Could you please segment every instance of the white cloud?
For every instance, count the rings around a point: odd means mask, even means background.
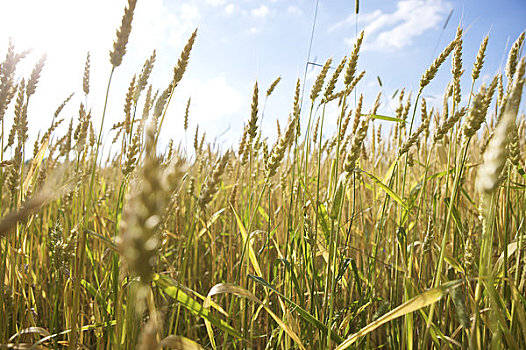
[[[399,0],[393,13],[387,13],[379,10],[361,15],[358,20],[365,24],[365,36],[363,48],[366,50],[389,51],[396,51],[412,44],[416,38],[420,36],[426,31],[430,29],[435,28],[444,20],[452,5],[448,2],[441,0]],[[350,15],[347,19],[332,26],[329,30],[335,30],[341,27],[350,25],[354,20],[354,15]],[[345,38],[346,44],[353,44],[355,40],[354,38]]]
[[[126,0],[113,1],[99,0],[92,0],[88,2],[74,2],[67,0],[21,0],[9,2],[0,1],[0,51],[7,46],[8,37],[12,37],[15,47],[19,51],[32,48],[34,52],[21,63],[17,72],[19,76],[27,76],[31,71],[33,64],[43,52],[47,52],[47,60],[36,93],[29,106],[29,119],[33,126],[29,131],[36,135],[37,129],[47,128],[54,110],[70,92],[76,92],[76,96],[67,108],[71,107],[73,112],[64,111],[64,116],[68,118],[77,113],[79,101],[84,101],[81,89],[84,62],[87,50],[91,52],[91,90],[87,108],[93,108],[93,115],[96,124],[100,118],[108,75],[111,68],[108,53],[112,47],[116,31],[120,25]],[[131,33],[126,55],[112,83],[111,96],[108,108],[106,127],[122,117],[121,96],[120,91],[126,91],[132,71],[138,71],[153,49],[157,48],[158,58],[170,51],[178,52],[182,49],[191,31],[197,26],[200,19],[199,9],[195,6],[185,4],[177,6],[175,11],[171,11],[163,0],[150,0],[147,2],[139,1],[135,10]]]
[[[241,106],[243,105],[244,99],[243,95],[233,87],[229,85],[225,77],[219,76],[203,82],[190,82],[189,86],[192,99],[193,112],[199,122],[215,120],[220,120],[233,114],[240,111]]]
[[[75,4],[66,0],[52,0],[44,2],[35,0],[21,0],[14,2],[3,2],[0,6],[0,31],[2,40],[9,36],[13,37],[16,44],[20,46],[30,47],[38,51],[71,50],[71,45],[75,45],[74,48],[81,46],[85,49],[94,44],[100,43],[101,35],[109,34],[110,41],[115,34],[115,30],[120,22],[124,5],[122,1],[109,2],[107,11],[99,11],[102,7],[101,1],[94,0],[88,4]],[[89,24],[97,17],[97,25]]]
[[[245,104],[248,100],[242,93],[232,86],[224,76],[218,76],[205,80],[191,79],[183,80],[181,84],[177,89],[177,94],[174,95],[177,99],[172,107],[170,107],[170,112],[174,117],[165,119],[166,126],[165,130],[169,130],[168,135],[176,138],[182,135],[173,132],[173,130],[179,130],[182,122],[180,116],[182,116],[186,107],[187,98],[191,96],[190,117],[191,129],[199,124],[200,134],[205,131],[211,137],[215,137],[229,127],[228,123],[233,120],[250,107]],[[238,131],[236,126],[235,131]]]
[[[176,11],[171,11],[164,5],[162,0],[150,0],[147,2],[138,2],[137,8],[135,12],[131,42],[139,51],[150,51],[155,48],[159,49],[163,47],[174,48],[180,49],[185,43],[190,32],[194,30],[199,23],[201,17],[198,8],[194,6],[186,4],[181,5]]]
[[[206,3],[209,5],[213,6],[217,6],[224,5],[226,2],[226,0],[206,0]]]
[[[235,5],[233,3],[229,3],[229,4],[225,6],[225,13],[227,14],[231,14],[233,13],[235,9]]]
[[[17,72],[18,76],[28,75],[35,61],[43,52],[47,53],[47,58],[36,93],[29,106],[28,118],[32,126],[28,132],[35,134],[40,129],[48,127],[54,110],[66,96],[80,88],[82,81],[82,72],[87,50],[91,52],[91,82],[92,86],[107,78],[107,72],[110,67],[108,53],[115,38],[115,33],[121,22],[125,2],[96,0],[80,3],[63,0],[40,1],[36,0],[22,0],[0,3],[0,44],[3,50],[7,45],[7,38],[11,37],[17,51],[32,49],[32,54],[22,61]],[[78,103],[74,109],[78,110]]]
[[[258,8],[256,8],[251,10],[251,14],[255,17],[265,18],[269,13],[270,12],[268,7],[264,5],[262,5]]]
[[[303,13],[301,9],[297,6],[289,6],[287,9],[287,13],[297,16],[301,16]]]
[[[354,12],[349,15],[343,20],[336,23],[329,27],[328,32],[332,32],[343,27],[347,27],[354,26],[356,20],[357,18],[359,23],[368,23],[374,20],[374,19],[382,14],[382,10],[376,10],[370,13],[366,13],[360,14],[358,18],[354,13]]]
[[[252,35],[261,33],[262,31],[263,30],[259,27],[251,27],[250,29],[249,27],[248,33]]]

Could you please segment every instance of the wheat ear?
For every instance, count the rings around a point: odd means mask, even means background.
[[[445,60],[457,45],[458,36],[456,37],[443,51],[434,61],[428,69],[426,70],[421,79],[420,82],[419,95],[428,84],[433,80],[437,73],[439,68]],[[458,35],[458,30],[456,34]]]
[[[134,11],[136,4],[137,0],[128,0],[128,5],[125,9],[120,28],[116,32],[117,38],[114,42],[112,51],[110,51],[110,62],[114,68],[120,66],[123,58],[126,52],[126,48],[131,30]]]

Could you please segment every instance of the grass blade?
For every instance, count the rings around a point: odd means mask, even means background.
[[[348,338],[335,349],[340,350],[346,349],[349,347],[360,338],[371,332],[384,324],[389,322],[397,318],[418,310],[434,303],[441,299],[452,288],[458,287],[463,282],[459,280],[449,282],[420,294],[379,318]]]
[[[157,274],[155,274],[152,281],[162,290],[193,314],[204,319],[206,319],[212,324],[218,328],[232,336],[238,338],[242,337],[241,333],[230,326],[229,324],[213,315],[209,311],[196,301],[183,292],[180,287],[178,287],[176,283],[168,277]]]
[[[237,224],[242,236],[243,240],[245,246],[248,246],[248,249],[249,259],[255,271],[258,275],[259,276],[263,276],[263,275],[258,262],[252,245],[250,241],[250,238],[239,216],[234,208],[232,206],[232,210],[236,218],[236,220]]]
[[[292,306],[294,311],[298,312],[299,315],[306,321],[325,333],[329,332],[328,331],[328,327],[316,318],[309,313],[309,312],[302,308],[284,295],[277,290],[270,284],[260,277],[252,275],[247,276],[252,279],[259,284],[269,289],[280,296],[284,300]],[[337,333],[331,330],[331,339],[339,344],[344,340]]]
[[[221,284],[214,285],[208,294],[207,299],[215,295],[227,293],[232,294],[246,298],[262,306],[276,322],[294,341],[300,348],[306,350],[297,334],[284,322],[273,312],[270,309],[267,305],[262,302],[250,292],[247,290],[238,286],[230,284]]]
[[[410,208],[405,201],[386,185],[379,179],[373,175],[363,170],[357,170],[364,174],[368,176],[373,182],[385,191],[389,196],[403,207],[406,211],[410,211]]]

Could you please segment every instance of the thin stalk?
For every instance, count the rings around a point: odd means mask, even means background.
[[[325,114],[326,103],[324,103],[322,109],[322,113],[321,117],[319,133],[318,152],[317,173],[316,182],[316,195],[315,212],[314,235],[314,244],[312,248],[312,256],[311,258],[313,262],[313,275],[311,279],[311,314],[313,314],[317,304],[317,298],[316,294],[317,289],[316,282],[318,275],[317,267],[315,262],[316,258],[318,242],[318,223],[319,213],[320,191],[321,164],[322,158],[322,146],[323,126],[324,122]]]
[[[79,240],[77,246],[77,257],[75,267],[75,277],[73,281],[73,294],[72,323],[69,346],[70,350],[76,349],[78,336],[77,332],[77,328],[80,298],[80,281],[82,274],[84,260],[86,240],[86,234],[84,229],[81,229],[79,235]],[[86,220],[84,222],[85,228],[88,228],[89,222],[89,218],[91,214],[91,209],[93,193],[93,188],[95,180],[95,176],[98,160],[99,149],[101,142],[102,135],[108,100],[112,77],[116,66],[113,66],[109,76],[106,92],[105,100],[102,117],[97,143],[95,155],[93,162],[89,187],[88,198],[85,215]],[[117,345],[117,350],[120,347]]]
[[[338,209],[337,217],[336,221],[332,212],[331,215],[331,229],[329,241],[329,254],[326,273],[324,311],[326,321],[328,325],[327,340],[327,348],[331,349],[331,341],[330,332],[332,328],[332,321],[334,294],[336,282],[335,278],[331,275],[336,273],[337,260],[337,256],[336,252],[338,248],[339,240],[339,232],[341,212],[341,205]],[[345,115],[346,97],[346,93],[343,98],[338,125],[336,155],[332,165],[332,169],[334,184],[332,187],[334,192],[332,195],[333,199],[337,193],[338,180],[339,176],[340,156],[341,130],[343,119]],[[333,270],[331,274],[331,261],[333,266]],[[326,314],[326,308],[330,308]],[[334,227],[336,224],[336,230]],[[336,237],[336,243],[334,241]]]
[[[460,185],[460,179],[462,175],[466,159],[467,159],[467,152],[471,138],[466,140],[461,149],[461,159],[460,163],[457,167],[453,184],[452,195],[449,202],[449,205],[444,225],[439,258],[433,281],[433,287],[435,288],[439,286],[441,280],[440,276],[442,272],[443,265],[445,258],[445,252],[449,228],[449,224],[451,220],[453,210]],[[424,348],[427,344],[430,328],[433,321],[434,312],[436,307],[436,302],[430,306],[428,318],[426,324],[426,330],[423,341]]]

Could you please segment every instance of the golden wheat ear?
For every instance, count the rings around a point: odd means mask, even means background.
[[[120,66],[123,58],[126,52],[126,48],[131,31],[132,27],[132,22],[135,8],[137,0],[128,0],[128,4],[124,12],[121,25],[116,34],[118,36],[114,42],[112,51],[110,51],[110,62],[114,68]]]

